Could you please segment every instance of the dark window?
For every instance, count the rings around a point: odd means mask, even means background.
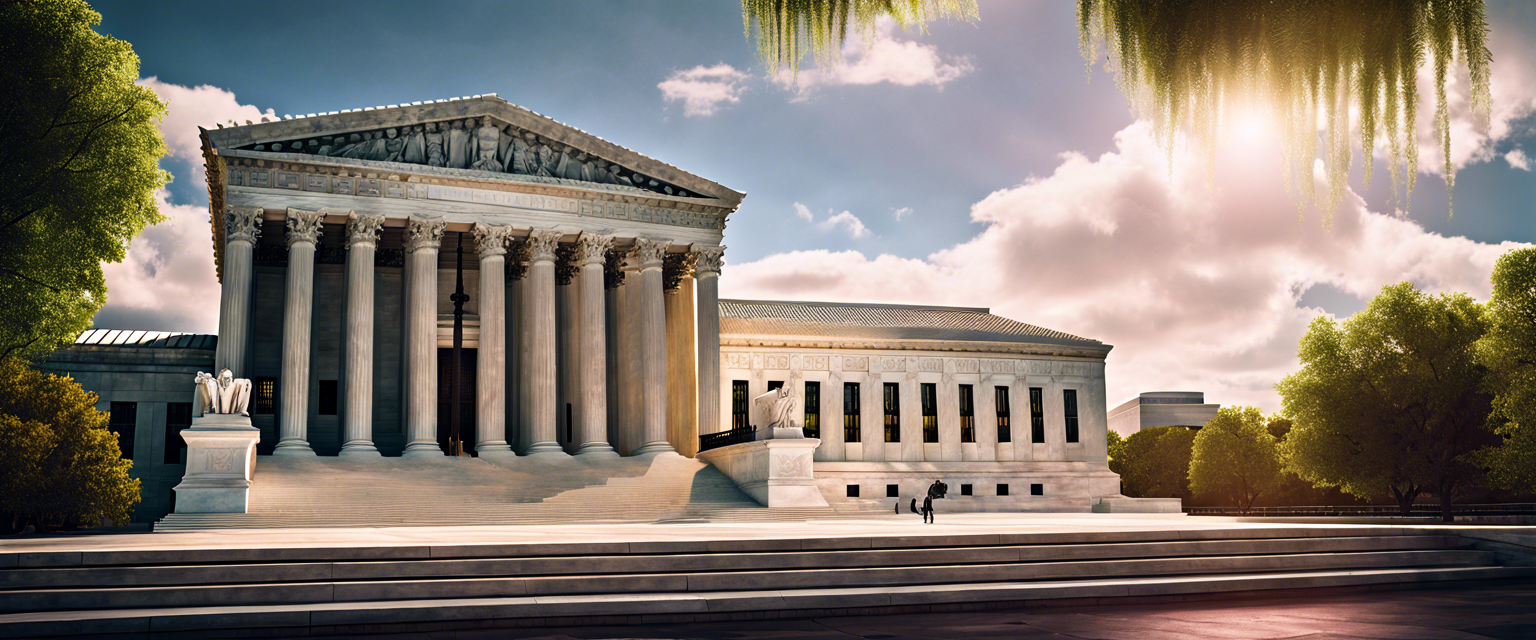
[[[111,402],[110,407],[108,429],[118,436],[120,450],[122,459],[129,460],[133,459],[134,442],[136,430],[136,402]]]
[[[843,414],[844,420],[844,437],[845,443],[855,443],[861,441],[860,402],[860,383],[844,383],[844,410]]]
[[[805,381],[804,402],[804,435],[808,438],[820,438],[820,408],[821,390],[819,381]]]
[[[319,380],[318,408],[318,415],[338,415],[338,383],[334,380]]]
[[[1045,442],[1045,432],[1043,406],[1043,389],[1039,388],[1029,388],[1031,424],[1031,442],[1038,444]]]
[[[1005,386],[996,386],[995,391],[995,400],[998,426],[997,443],[1011,443],[1011,411],[1009,397],[1009,388]]]
[[[886,484],[886,493],[887,497],[899,497],[899,485],[895,484]]]
[[[192,422],[192,403],[176,403],[167,404],[164,464],[184,464],[183,453],[186,444],[180,433],[182,429],[190,427]]]
[[[1009,496],[1009,484],[999,484],[995,486],[997,487],[996,495],[1001,496]]]
[[[749,425],[749,413],[748,382],[744,380],[733,380],[732,385],[732,429],[746,429]]]
[[[961,443],[975,443],[974,397],[972,385],[959,385],[958,392],[960,428]]]
[[[258,377],[253,380],[254,409],[253,414],[276,414],[276,379],[272,377]]]
[[[1065,434],[1067,443],[1075,443],[1079,442],[1079,428],[1076,390],[1068,389],[1064,391]]]
[[[920,383],[920,397],[922,413],[922,430],[924,443],[938,443],[936,384],[930,383]]]
[[[973,484],[962,484],[960,487],[960,495],[965,496],[969,496],[973,495]]]
[[[1030,484],[1030,492],[1032,496],[1043,496],[1043,484]]]
[[[767,391],[775,391],[780,389],[785,385],[784,381],[769,381],[767,385]]]
[[[856,498],[860,497],[860,489],[859,485],[846,485],[846,496],[850,498]]]
[[[883,387],[884,395],[884,440],[888,443],[900,442],[900,408],[899,383],[884,383]]]

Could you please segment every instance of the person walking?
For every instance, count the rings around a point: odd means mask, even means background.
[[[947,493],[947,486],[941,478],[936,480],[929,488],[923,502],[922,513],[925,523],[933,523],[935,519],[935,514],[933,504],[934,499],[943,499]]]

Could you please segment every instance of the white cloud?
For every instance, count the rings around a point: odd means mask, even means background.
[[[859,239],[870,235],[870,231],[857,216],[848,211],[844,211],[823,221],[818,226],[825,230],[830,230],[841,228],[847,232],[853,239]]]
[[[1531,171],[1530,159],[1522,150],[1517,148],[1506,153],[1503,157],[1510,166],[1514,168],[1526,171]]]
[[[842,61],[815,68],[801,69],[797,75],[784,70],[776,80],[783,86],[794,89],[803,97],[819,86],[890,84],[905,86],[929,85],[942,86],[974,71],[970,56],[941,56],[936,46],[896,38],[896,24],[888,19],[880,19],[872,37],[868,39],[858,34],[851,35],[845,43]]]
[[[1491,105],[1488,121],[1480,122],[1472,113],[1467,93],[1470,83],[1465,66],[1459,59],[1454,64],[1457,73],[1448,74],[1446,90],[1451,124],[1451,163],[1459,169],[1469,164],[1494,160],[1497,143],[1515,133],[1514,122],[1536,112],[1536,78],[1531,61],[1536,57],[1522,35],[1495,21],[1490,28],[1489,48],[1493,56],[1490,78]],[[1419,97],[1417,135],[1420,170],[1426,174],[1444,175],[1443,150],[1434,126],[1436,106],[1432,66],[1427,64],[1420,68],[1418,75]],[[1387,146],[1385,141],[1377,145],[1376,156],[1385,158]]]
[[[711,116],[724,104],[739,102],[739,96],[745,89],[746,74],[724,63],[708,67],[701,65],[685,70],[675,71],[658,85],[666,102],[683,101],[685,116]]]
[[[198,172],[194,183],[204,183],[201,174],[203,161],[198,127],[212,129],[233,120],[242,125],[248,121],[258,122],[264,117],[274,120],[278,118],[272,109],[262,111],[256,107],[239,103],[231,91],[209,85],[189,87],[162,82],[155,77],[138,79],[137,84],[152,89],[168,106],[167,114],[161,124],[161,132],[170,150],[171,158],[188,161]]]
[[[913,213],[913,209],[910,207],[901,207],[893,211],[893,215],[898,222],[902,220]]]
[[[793,205],[797,216],[810,223],[814,218],[813,214],[806,206],[796,201]]]
[[[1215,181],[1208,180],[1204,162],[1193,151],[1177,150],[1173,172],[1146,124],[1140,122],[1116,134],[1117,149],[1096,159],[1067,153],[1053,173],[994,193],[972,206],[971,220],[986,226],[975,238],[920,259],[846,252],[804,251],[772,255],[754,262],[728,266],[722,281],[730,297],[898,302],[992,307],[998,314],[1114,344],[1107,379],[1111,404],[1146,390],[1169,388],[1203,389],[1214,402],[1279,408],[1272,384],[1296,368],[1296,343],[1317,311],[1298,303],[1307,288],[1320,282],[1368,300],[1384,285],[1408,280],[1431,292],[1464,291],[1486,298],[1493,261],[1516,244],[1491,245],[1427,232],[1414,221],[1368,211],[1357,194],[1348,193],[1328,229],[1314,219],[1301,221],[1284,187],[1279,159],[1262,153],[1219,164]]]

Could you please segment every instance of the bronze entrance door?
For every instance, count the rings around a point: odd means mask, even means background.
[[[475,432],[476,361],[477,349],[464,348],[462,354],[459,397],[460,401],[460,420],[458,440],[463,443],[462,451],[467,455],[472,455],[476,437]],[[453,455],[452,411],[453,401],[453,377],[452,373],[453,353],[452,348],[439,348],[437,354],[438,384],[437,439],[445,454]]]

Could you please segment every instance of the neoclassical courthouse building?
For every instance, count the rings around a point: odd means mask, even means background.
[[[222,288],[218,337],[93,329],[42,366],[72,375],[98,394],[146,486],[139,520],[166,514],[186,460],[177,431],[191,424],[194,371],[226,368],[254,383],[251,412],[262,456],[438,456],[459,452],[484,458],[638,456],[663,452],[695,456],[703,435],[757,426],[750,399],[787,384],[800,396],[796,417],[819,442],[814,454],[815,483],[828,501],[910,496],[940,476],[971,509],[1085,511],[1118,492],[1118,477],[1106,468],[1105,344],[995,316],[979,308],[718,299],[723,230],[745,195],[488,95],[320,114],[209,130],[203,135],[216,263]]]

